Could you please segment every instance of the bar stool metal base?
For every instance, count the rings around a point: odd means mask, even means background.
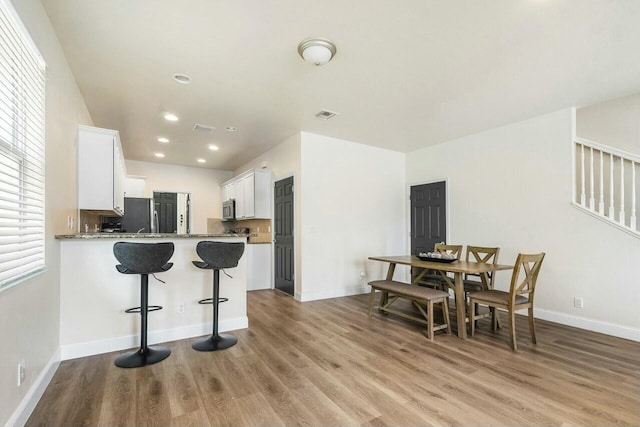
[[[207,337],[199,340],[192,345],[192,349],[199,351],[216,351],[225,349],[234,346],[238,341],[236,337],[232,335],[225,334],[216,336],[212,335]]]
[[[145,349],[141,348],[135,351],[128,352],[119,356],[115,360],[115,365],[122,368],[135,368],[153,364],[161,361],[167,358],[171,354],[171,350],[168,348],[160,346],[153,346]]]

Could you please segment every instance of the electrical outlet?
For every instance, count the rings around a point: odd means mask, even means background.
[[[574,307],[577,308],[583,308],[584,306],[584,301],[582,297],[575,297],[574,300]]]
[[[24,360],[18,363],[17,382],[17,386],[21,386],[23,383],[25,379],[26,372],[26,368]]]
[[[178,303],[177,306],[177,313],[182,314],[185,312],[185,304],[183,303]]]

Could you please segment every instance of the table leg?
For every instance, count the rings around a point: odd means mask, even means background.
[[[395,271],[396,264],[394,263],[390,263],[387,274],[386,278],[387,282],[393,280],[393,276]],[[380,307],[382,307],[387,304],[388,300],[388,293],[386,292],[382,292],[380,302]]]
[[[464,292],[462,273],[455,273],[454,276],[455,284],[454,289],[456,305],[457,325],[457,333],[459,338],[466,339],[467,335],[466,320],[466,304]]]

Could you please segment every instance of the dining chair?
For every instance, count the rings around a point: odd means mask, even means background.
[[[432,287],[437,289],[444,290],[447,288],[447,284],[440,273],[434,271],[430,271],[419,281],[416,283],[422,286]],[[434,246],[434,252],[442,254],[454,255],[456,259],[459,259],[463,249],[463,245],[450,245],[442,243],[436,243]]]
[[[484,277],[484,283],[480,274],[466,274],[463,280],[465,297],[468,301],[468,293],[492,289],[494,288],[494,279],[495,271],[486,273],[483,273]],[[466,249],[466,261],[471,262],[497,264],[500,250],[500,247],[485,247],[468,245]],[[498,324],[493,326],[493,328],[500,327],[498,317],[492,316]],[[475,308],[476,314],[478,311],[478,307],[476,304]]]
[[[545,254],[545,252],[537,254],[518,254],[512,275],[509,292],[492,289],[469,293],[470,309],[469,319],[470,329],[470,335],[473,336],[475,331],[476,310],[475,308],[477,303],[489,306],[494,319],[497,315],[496,308],[508,310],[511,345],[513,351],[517,351],[515,324],[515,311],[523,309],[528,309],[529,326],[533,344],[536,344],[535,327],[533,314],[534,294],[537,280]],[[496,320],[492,320],[492,328],[495,329]]]

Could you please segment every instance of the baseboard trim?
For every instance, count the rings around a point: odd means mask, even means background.
[[[129,335],[66,345],[61,346],[61,360],[67,360],[110,352],[128,349],[139,346],[139,335]],[[149,331],[148,336],[148,340],[149,344],[154,344],[196,337],[212,333],[212,323],[202,323],[182,327],[162,330]],[[219,322],[219,331],[222,332],[248,328],[248,318],[244,316],[236,318],[223,320]]]
[[[640,329],[603,321],[590,319],[554,311],[542,309],[534,308],[534,316],[535,318],[578,328],[592,331],[633,341],[640,342]]]
[[[24,426],[46,389],[54,375],[61,361],[61,351],[59,347],[49,360],[18,406],[5,425],[7,427]]]
[[[320,292],[302,293],[300,294],[296,293],[296,299],[302,302],[312,301],[340,297],[356,295],[369,293],[370,289],[368,285],[362,285],[360,286],[355,286],[343,288],[337,288],[324,290]]]

